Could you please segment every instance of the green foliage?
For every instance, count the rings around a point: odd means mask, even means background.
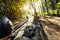
[[[59,2],[56,4],[56,0],[41,0],[41,4],[38,3],[39,0],[1,0],[1,2],[0,2],[0,8],[2,6],[3,9],[0,10],[0,15],[1,13],[4,13],[4,15],[6,15],[11,20],[13,21],[14,24],[16,24],[23,20],[23,19],[25,19],[25,15],[28,14],[29,11],[32,9],[34,10],[34,14],[36,14],[37,13],[37,16],[43,16],[43,15],[48,15],[48,12],[51,14],[56,14],[58,10],[60,10],[60,2]],[[39,11],[38,12],[36,11],[36,7],[34,6],[34,4],[38,3],[36,6],[39,4],[38,9],[39,9]],[[26,4],[29,4],[29,6],[28,5],[29,9],[28,10],[24,10],[24,7]],[[30,12],[30,15],[32,15],[32,12]],[[54,7],[51,5],[54,4]],[[55,8],[53,11],[52,8]],[[45,1],[47,1],[45,2]],[[42,9],[44,9],[42,10]],[[49,11],[47,12],[47,11]],[[56,5],[55,4],[56,4]],[[33,6],[32,6],[33,5]],[[40,10],[41,9],[41,10]]]
[[[24,20],[25,18],[25,16],[24,16],[25,12],[23,11],[23,7],[27,2],[27,0],[21,0],[23,1],[19,0],[18,1],[16,0],[1,0],[0,7],[1,5],[3,9],[4,7],[4,10],[0,10],[0,14],[3,13],[4,13],[5,17],[6,15],[11,21],[12,19],[12,21],[15,25],[17,20],[19,22],[22,21],[24,17]]]
[[[52,10],[51,14],[52,13],[53,14],[57,14],[57,10]]]
[[[56,5],[56,8],[59,9],[60,9],[60,3],[59,1]]]

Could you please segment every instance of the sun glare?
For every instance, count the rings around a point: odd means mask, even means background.
[[[28,10],[29,8],[29,4],[27,4],[24,6],[24,10]]]
[[[24,11],[27,11],[33,14],[34,14],[34,11],[33,6],[32,8],[30,4],[26,4],[24,7]],[[34,3],[34,6],[37,12],[40,11],[39,6],[41,5],[41,1],[39,0],[38,2]]]
[[[30,7],[29,4],[26,4],[24,7],[25,12],[27,10],[29,12],[34,14],[34,9],[32,8],[28,8]]]
[[[39,6],[41,5],[41,1],[37,1],[39,2],[35,3],[35,7],[37,12],[39,11]]]

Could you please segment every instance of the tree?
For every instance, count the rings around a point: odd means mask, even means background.
[[[36,10],[35,5],[36,2],[38,2],[38,0],[31,0],[31,5],[34,11],[34,20],[33,21],[35,22],[39,19],[38,14]],[[35,2],[35,3],[34,3],[34,2]]]
[[[57,16],[60,16],[59,9],[57,11]],[[57,3],[58,4],[60,0],[56,0],[56,5]],[[57,5],[57,6],[58,6],[59,5]]]
[[[5,10],[0,10],[0,14],[4,13],[2,14],[6,16],[9,18],[9,19],[13,21],[13,22],[22,20],[24,18],[25,19],[24,15],[25,13],[23,10],[24,5],[27,3],[27,0],[17,0],[19,1],[15,0],[1,0],[0,5],[1,3],[0,7],[1,6],[0,8],[3,8]]]
[[[49,15],[48,6],[47,5],[47,1],[45,0],[45,4],[48,15]]]

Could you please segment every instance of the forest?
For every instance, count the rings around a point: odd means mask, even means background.
[[[60,17],[60,0],[17,0],[19,1],[15,0],[0,0],[0,14],[6,15],[11,21],[12,19],[13,24],[14,23],[17,21],[21,21],[21,20],[26,18],[26,14],[27,16],[28,14],[32,16],[36,14],[38,14],[36,15],[40,17],[41,16],[46,16],[47,15],[52,16],[56,16]]]
[[[20,23],[21,22],[23,22],[21,21],[27,18],[27,15],[30,19],[28,20],[33,20],[31,18],[32,16],[34,20],[32,21],[35,22],[40,19],[42,20],[42,24],[44,27],[44,28],[49,40],[60,40],[60,34],[59,36],[60,32],[60,0],[0,0],[0,16],[1,14],[6,16],[7,17],[12,21],[14,26]],[[46,26],[47,26],[47,27],[46,28]],[[50,26],[50,27],[49,28],[49,26]],[[51,32],[51,33],[50,34],[50,32]]]

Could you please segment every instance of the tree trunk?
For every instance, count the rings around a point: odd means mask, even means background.
[[[53,11],[55,8],[55,2],[53,0],[49,0],[51,1],[52,9]]]
[[[60,14],[58,9],[57,14],[57,16],[60,17]],[[59,1],[60,0],[56,0],[56,5]]]
[[[42,11],[45,12],[44,6],[43,5],[44,5],[42,1],[41,3],[42,3]]]
[[[33,9],[34,9],[34,18],[33,22],[35,22],[39,19],[35,6],[34,8],[34,4],[31,4]]]
[[[47,1],[45,0],[45,4],[47,11],[48,15],[49,15],[48,6],[47,5]]]

